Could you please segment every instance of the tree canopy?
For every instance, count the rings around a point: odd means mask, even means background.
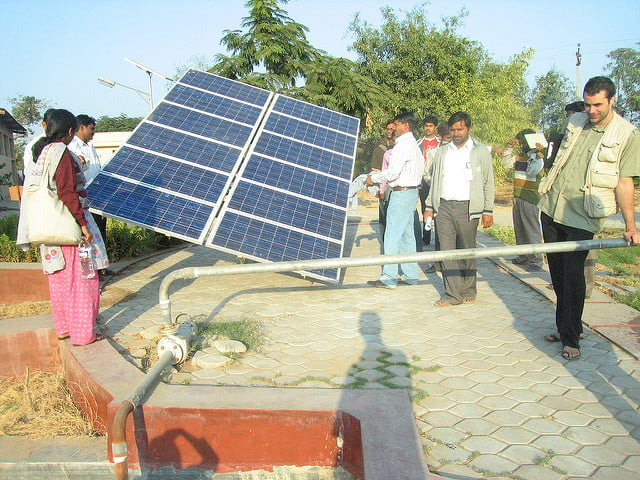
[[[141,121],[143,117],[129,117],[123,113],[116,117],[102,116],[96,120],[96,132],[107,132],[132,131]]]
[[[616,107],[619,113],[627,117],[633,122],[637,124],[640,122],[640,51],[632,48],[620,48],[610,52],[607,56],[612,61],[606,65],[610,70],[610,76],[617,86],[617,98]]]
[[[401,18],[389,7],[382,7],[382,25],[376,29],[356,16],[349,28],[355,39],[352,48],[356,53],[359,72],[385,89],[385,100],[374,113],[370,128],[381,128],[389,114],[404,110],[410,110],[421,116],[432,112],[445,122],[454,111],[465,110],[471,115],[475,125],[473,134],[488,142],[505,142],[522,123],[530,124],[530,117],[524,105],[526,86],[524,75],[532,51],[526,51],[514,56],[506,65],[493,62],[481,44],[459,35],[456,31],[468,13],[463,8],[458,15],[443,19],[441,26],[433,25],[428,18],[428,10],[423,6],[418,6]]]
[[[573,96],[574,87],[566,76],[553,68],[544,75],[535,78],[535,85],[530,96],[530,100],[529,104],[534,121],[540,131],[547,134],[560,133],[564,125],[566,115],[565,114],[564,107]]]

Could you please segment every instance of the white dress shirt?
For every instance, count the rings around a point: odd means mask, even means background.
[[[88,183],[92,181],[102,169],[97,152],[92,144],[86,143],[76,136],[74,137],[68,146],[69,150],[77,156],[82,156],[85,161],[83,168],[83,172],[87,182]]]
[[[387,182],[390,187],[414,187],[420,185],[424,169],[424,158],[420,149],[412,132],[407,132],[398,137],[391,153],[388,167],[379,172],[371,172],[371,178],[374,183],[380,183]]]
[[[472,173],[470,157],[473,143],[470,137],[466,143],[459,148],[451,142],[447,147],[446,156],[444,160],[444,165],[441,198],[445,200],[466,201],[470,199],[470,185],[473,178]]]

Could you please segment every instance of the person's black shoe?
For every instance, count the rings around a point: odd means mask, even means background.
[[[100,277],[111,276],[115,275],[115,272],[109,269],[102,269],[98,271]]]

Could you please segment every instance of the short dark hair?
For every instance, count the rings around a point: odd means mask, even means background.
[[[616,89],[615,85],[611,79],[607,77],[603,76],[596,76],[589,79],[584,88],[583,94],[590,95],[596,95],[601,91],[605,91],[606,98],[611,99],[616,93]]]
[[[385,124],[385,126],[390,125],[388,124],[392,124],[394,123],[394,119],[392,118],[388,120]]]
[[[423,126],[428,123],[430,123],[436,126],[438,125],[438,118],[436,115],[430,114],[426,116],[425,117],[422,123]]]
[[[450,133],[450,131],[448,125],[443,124],[443,125],[438,126],[438,135],[442,136],[449,135]]]
[[[408,123],[411,130],[415,130],[416,123],[416,119],[413,112],[408,112],[404,111],[395,116],[393,120],[395,121],[399,121],[401,123]]]
[[[577,101],[567,104],[564,108],[565,112],[570,112],[568,111],[577,112],[582,112],[585,110],[585,106],[584,101]]]
[[[76,117],[78,124],[78,126],[88,126],[92,124],[96,124],[96,120],[88,115],[84,114],[80,114],[76,116]]]
[[[466,127],[471,128],[472,124],[470,115],[467,112],[459,111],[452,114],[447,123],[450,128],[454,123],[460,122],[458,121],[463,121]]]

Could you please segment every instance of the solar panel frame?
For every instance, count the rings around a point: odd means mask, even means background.
[[[350,116],[209,73],[189,69],[171,88],[156,108],[145,117],[89,187],[89,207],[91,211],[165,234],[260,262],[342,257],[347,223],[347,197],[354,166],[359,120]],[[297,273],[325,281],[339,282],[339,268]],[[258,242],[244,241],[257,231],[261,236]],[[226,243],[217,242],[219,232]]]
[[[347,220],[347,197],[352,174],[357,142],[358,120],[329,110],[276,94],[271,107],[268,111],[233,185],[205,245],[258,261],[283,261],[341,257],[343,252]],[[315,167],[310,162],[312,155],[308,158],[298,154],[304,149],[286,148],[286,155],[293,149],[296,163],[273,155],[264,155],[260,150],[261,141],[271,136],[280,136],[281,140],[294,142],[299,146],[308,147],[316,152],[327,152],[345,165],[334,168],[329,164],[316,162]],[[347,135],[332,128],[337,124],[321,125],[305,119],[297,119],[276,109],[284,103],[284,108],[290,109],[292,104],[298,113],[302,110],[338,117],[345,117],[355,122],[355,133]],[[243,245],[234,235],[227,222],[231,222],[238,229],[242,227],[237,217],[243,217],[251,230],[246,232],[253,237],[266,230],[262,243],[277,244],[276,231],[292,242],[298,242],[308,250],[303,252],[301,246],[294,256],[295,247],[283,240],[278,245],[281,250],[269,249],[262,245]],[[246,201],[247,209],[237,208],[234,202],[239,195],[245,195],[253,187],[260,187],[268,190],[267,197],[281,195],[275,214],[279,218],[269,218],[262,205],[260,195]],[[309,194],[313,188],[306,179],[292,187],[295,175],[286,176],[282,173],[288,170],[299,170],[310,178],[328,182],[334,187],[324,189],[334,196],[321,199]],[[310,131],[317,133],[318,128],[335,135],[347,136],[352,146],[346,150],[346,139],[327,145],[313,145],[305,134]],[[270,120],[275,117],[296,121],[300,127],[298,137],[284,136],[270,130],[276,122]],[[323,270],[297,273],[326,281],[337,282],[340,277],[340,269]],[[296,198],[292,205],[307,211],[291,211],[291,222],[285,222],[283,209],[287,208],[287,196]],[[262,165],[256,166],[255,161],[273,162],[283,168],[279,172],[269,174]],[[339,225],[331,224],[331,209],[339,212]],[[324,115],[308,116],[310,120],[317,120]],[[318,224],[309,223],[309,217],[317,219]],[[277,185],[282,178],[286,185]],[[255,177],[255,173],[264,175],[260,178]],[[279,102],[284,97],[287,102]],[[277,147],[273,153],[278,154]]]
[[[158,106],[145,117],[88,188],[88,204],[90,211],[198,244],[203,244],[226,195],[270,104],[274,93],[244,84],[238,89],[246,94],[246,98],[238,98],[237,82],[221,77],[209,74],[204,77],[194,70],[190,70],[174,84]],[[159,191],[164,195],[174,197],[174,203],[182,208],[185,203],[196,209],[200,218],[203,210],[208,209],[207,220],[196,237],[193,229],[183,227],[178,233],[164,226],[169,224],[145,222],[140,220],[143,216],[130,214],[126,216],[122,213],[125,209],[116,207],[102,198],[100,187],[105,175],[111,177],[115,183],[126,182],[128,187],[121,184],[123,192],[137,187],[139,191]],[[204,200],[193,195],[172,189],[170,185],[156,185],[152,182],[128,177],[114,171],[129,150],[135,150],[154,159],[158,158],[202,171],[202,177],[213,175],[226,178],[223,186],[216,189],[220,192],[217,199]],[[152,145],[141,145],[143,140],[156,141],[156,136],[149,137],[148,130],[161,129],[165,132],[163,136],[179,136],[218,150],[226,149],[228,153],[237,152],[233,161],[226,155],[221,166],[213,166],[200,157],[194,162],[168,151],[160,151]],[[205,105],[212,105],[212,97],[218,97],[229,112],[235,104],[236,119],[230,119],[218,115],[220,104],[213,105],[213,113],[200,110]],[[213,124],[221,125],[227,123],[229,128],[223,131],[223,139],[207,136],[207,119]],[[188,94],[194,99],[189,106],[179,105],[172,101],[178,96]],[[224,93],[207,91],[213,85],[221,87]],[[254,116],[246,115],[249,109],[254,109]],[[190,118],[193,122],[186,127],[185,120]],[[242,110],[246,116],[237,120]],[[109,199],[116,198],[117,192],[113,192]],[[210,83],[202,83],[203,78]],[[148,135],[140,134],[146,130]],[[201,100],[208,96],[208,101]]]

